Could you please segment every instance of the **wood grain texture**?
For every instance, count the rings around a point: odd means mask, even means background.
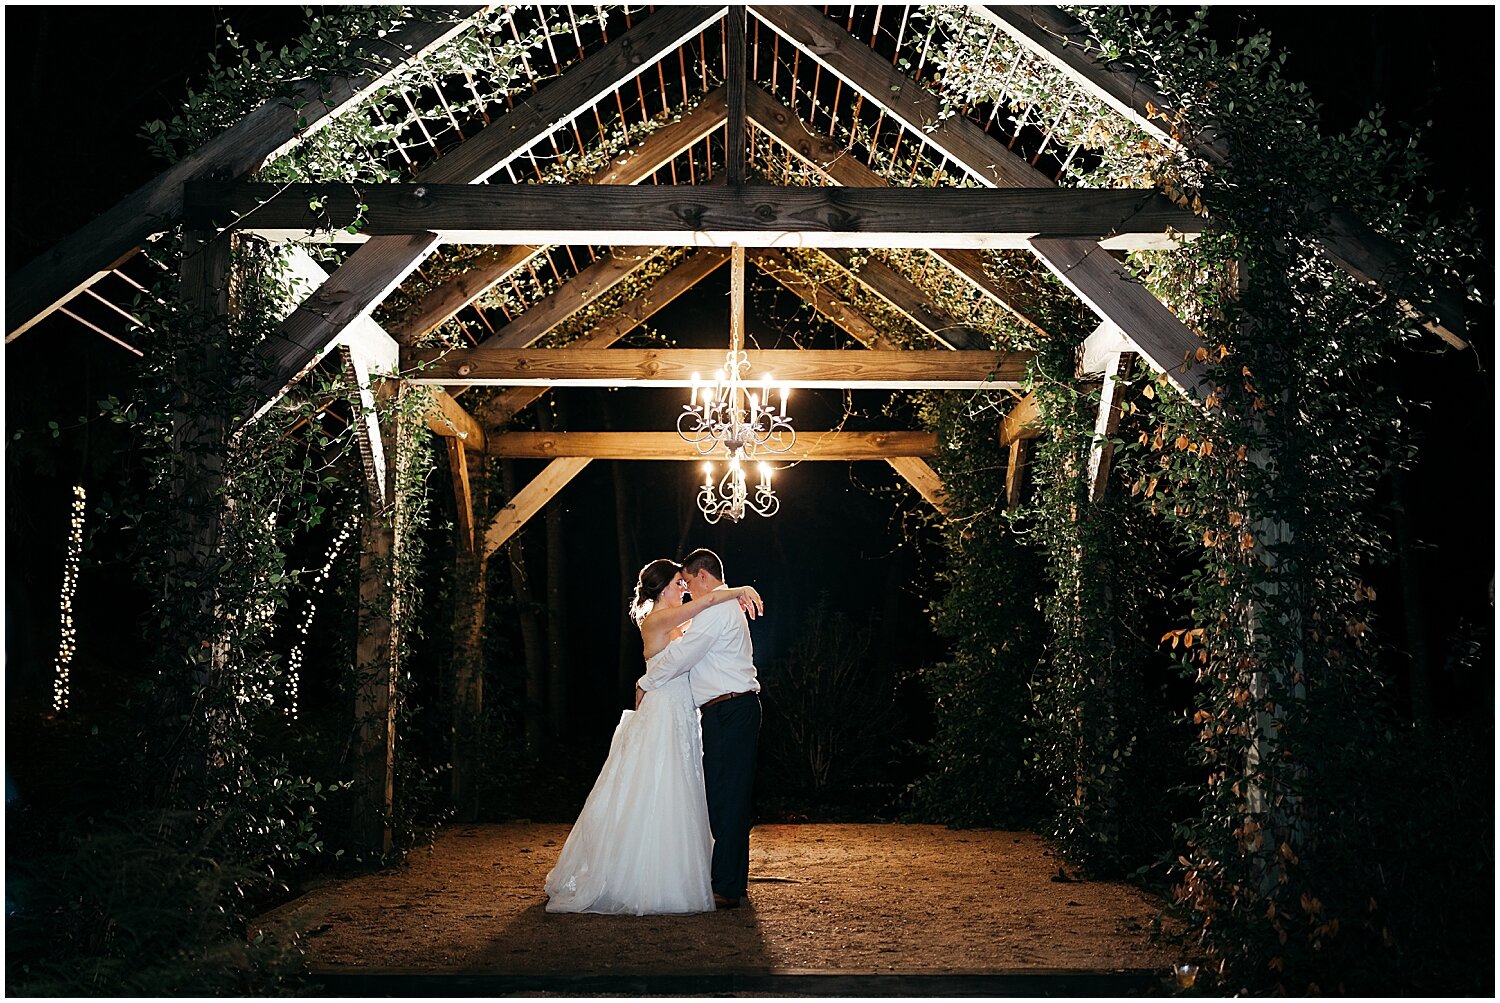
[[[1035,391],[1015,402],[1000,424],[998,435],[999,444],[1002,448],[1010,446],[1017,441],[1036,438],[1044,434],[1040,424],[1040,417]]]
[[[807,55],[824,66],[901,123],[917,138],[965,169],[973,177],[986,185],[997,187],[1053,188],[1053,181],[961,115],[944,117],[941,99],[898,70],[867,45],[849,35],[841,26],[811,7],[754,5],[750,11]]]
[[[1136,358],[1133,353],[1123,352],[1113,358],[1105,370],[1099,411],[1097,416],[1088,465],[1088,497],[1091,502],[1097,502],[1105,496],[1114,448],[1111,440],[1117,431],[1122,414],[1120,403],[1125,388],[1122,380],[1128,376]]]
[[[522,489],[496,514],[485,531],[483,553],[487,559],[579,473],[591,462],[590,458],[564,457],[553,460],[547,467]]]
[[[840,296],[820,283],[813,282],[787,258],[784,252],[776,249],[758,249],[751,258],[761,271],[807,303],[820,315],[848,334],[866,348],[892,351],[901,350],[901,346],[887,339],[870,319]]]
[[[1039,259],[1102,319],[1117,325],[1153,369],[1164,374],[1180,391],[1201,402],[1213,389],[1203,375],[1204,366],[1194,359],[1203,342],[1115,259],[1096,245],[1068,240],[1040,239],[1031,242]]]
[[[488,451],[491,456],[514,458],[586,457],[595,459],[699,462],[722,457],[706,457],[674,431],[659,432],[502,432],[490,437]],[[886,460],[895,457],[930,457],[937,451],[934,433],[907,431],[852,432],[817,431],[799,433],[794,445],[786,452],[759,456],[772,462]]]
[[[463,448],[482,453],[485,448],[485,433],[483,427],[446,391],[439,387],[429,389],[431,402],[426,415],[427,426],[434,434],[455,439]]]
[[[505,244],[614,244],[769,247],[773,246],[1023,248],[1036,237],[1093,241],[1111,249],[1173,248],[1202,229],[1206,221],[1183,211],[1157,192],[1114,189],[1038,189],[782,187],[406,184],[365,187],[337,184],[280,185],[200,182],[188,186],[188,218],[195,226],[229,225],[275,239],[310,239],[326,235],[323,211],[335,219],[353,219],[363,205],[363,233],[373,238],[433,231],[449,242]],[[316,214],[308,207],[314,201],[325,207]]]
[[[894,470],[915,489],[930,504],[941,513],[946,514],[947,510],[941,478],[923,459],[914,457],[886,457],[887,461]]]
[[[432,349],[408,349],[403,352],[403,369],[410,383],[440,385],[447,384],[531,386],[615,386],[691,388],[696,373],[701,383],[724,365],[725,352],[715,349],[561,349],[498,350],[479,355],[477,350],[448,352]],[[1025,378],[1030,353],[927,351],[750,350],[745,384],[757,386],[768,373],[774,384],[806,388],[1016,389]]]

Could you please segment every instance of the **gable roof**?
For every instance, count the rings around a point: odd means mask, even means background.
[[[805,7],[751,6],[745,21],[744,86],[730,68],[726,7],[667,7],[645,15],[622,8],[555,8],[505,6],[456,9],[431,22],[413,22],[384,47],[381,71],[298,88],[294,100],[269,102],[11,278],[7,295],[7,341],[26,331],[48,313],[96,290],[160,228],[181,217],[184,182],[243,178],[316,140],[316,133],[344,116],[381,116],[379,92],[412,114],[393,126],[388,160],[414,181],[436,184],[555,182],[701,184],[721,181],[729,151],[721,128],[743,104],[747,159],[760,179],[867,187],[940,183],[993,187],[1049,188],[1073,158],[1088,155],[1083,142],[1059,143],[1060,122],[1029,122],[1030,106],[1001,101],[949,110],[933,78],[918,7],[849,8],[838,19]],[[419,265],[452,252],[440,234],[372,237],[289,319],[274,363],[288,382],[327,352],[341,329],[398,293],[414,303],[391,324],[398,340],[412,341],[476,303],[486,292],[543,262],[553,273],[549,288],[576,281],[588,263],[562,267],[545,246],[473,252],[440,283],[412,279]],[[1107,114],[1169,140],[1150,120],[1150,84],[1087,56],[1085,28],[1055,8],[972,8],[974,25],[991,32],[989,47],[1012,60],[1011,76],[1033,75],[1049,60],[1054,77],[1102,100],[1079,114]],[[1123,306],[1100,293],[1125,273],[1117,262],[1064,241],[1029,248],[1107,321],[1129,331],[1160,370],[1188,343],[1185,330],[1153,299],[1134,296]],[[1323,245],[1337,263],[1364,280],[1392,279],[1401,273],[1397,248],[1337,213]],[[1037,328],[981,252],[946,248],[932,255],[945,271],[1024,324]],[[490,50],[494,71],[505,56],[522,56],[501,102],[474,84],[484,68],[462,64],[477,46]],[[1449,343],[1462,344],[1451,303],[1408,303]],[[1225,155],[1211,135],[1199,134],[1193,150],[1211,162]],[[910,275],[885,262],[884,295]],[[519,309],[539,298],[517,290]],[[909,310],[925,309],[906,289]]]

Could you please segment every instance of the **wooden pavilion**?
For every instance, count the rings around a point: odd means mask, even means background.
[[[1014,392],[1015,402],[997,432],[1011,456],[1004,492],[1019,492],[1035,403],[1022,395],[1028,355],[996,350],[992,333],[966,320],[940,290],[951,287],[1039,337],[1048,337],[996,260],[1022,257],[1054,276],[1099,318],[1097,330],[1079,345],[1079,378],[1104,381],[1089,488],[1096,498],[1107,483],[1117,375],[1137,357],[1192,397],[1208,396],[1198,338],[1133,275],[1123,253],[1191,241],[1209,221],[1156,191],[1071,188],[1059,183],[1096,130],[1184,148],[1211,167],[1230,156],[1205,123],[1178,123],[1149,81],[1093,55],[1086,29],[1057,8],[970,6],[965,13],[1010,84],[995,101],[974,102],[946,90],[918,7],[689,6],[648,8],[499,5],[434,9],[368,48],[370,73],[297,83],[294,98],[269,101],[12,277],[7,294],[7,341],[62,318],[132,348],[128,302],[163,267],[178,272],[186,300],[226,313],[232,243],[245,236],[284,243],[341,241],[344,257],[331,275],[307,253],[292,256],[310,291],[259,349],[261,415],[315,366],[343,366],[369,404],[410,384],[433,387],[429,427],[446,440],[462,550],[480,565],[594,459],[701,459],[675,432],[511,432],[508,422],[554,386],[683,388],[722,362],[722,352],[623,348],[616,344],[719,267],[731,268],[731,338],[743,330],[745,269],[754,266],[849,336],[849,351],[749,351],[752,380],[768,369],[790,387],[984,388]],[[399,437],[367,409],[363,423],[366,492],[381,516],[364,526],[359,771],[365,839],[378,846],[394,788],[394,618],[368,612],[390,591],[380,577],[397,538]],[[1462,347],[1461,309],[1407,289],[1401,250],[1341,210],[1332,212],[1321,243],[1329,258],[1358,279],[1384,285],[1438,337]],[[400,180],[379,185],[261,180],[266,170],[344,121],[378,122],[393,138],[378,154]],[[804,435],[796,459],[884,461],[940,510],[943,486],[926,461],[936,446],[929,434],[914,431]],[[549,459],[544,471],[493,513],[472,497],[470,463],[484,455]],[[920,332],[922,347],[901,343],[839,283],[794,267],[807,254]],[[548,347],[547,336],[613,290],[642,289],[564,347]],[[1065,91],[1079,125],[1038,116],[1024,94],[1039,86]],[[455,722],[482,700],[473,664],[455,666]],[[460,725],[456,738],[454,792],[461,805],[471,794],[473,762]],[[153,238],[176,225],[188,234],[182,262],[155,260]],[[471,387],[503,387],[477,407],[462,398]],[[483,603],[463,629],[477,639]],[[394,104],[411,114],[389,122],[381,110]]]

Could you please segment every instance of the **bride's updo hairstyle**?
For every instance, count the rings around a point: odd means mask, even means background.
[[[655,601],[681,570],[681,566],[672,560],[663,558],[651,561],[640,570],[629,612],[632,620],[638,624],[650,613]]]

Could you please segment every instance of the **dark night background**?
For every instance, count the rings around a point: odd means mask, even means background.
[[[163,169],[136,135],[143,121],[171,116],[221,37],[225,18],[247,39],[279,40],[302,25],[299,7],[12,7],[5,10],[6,258],[11,273]],[[634,541],[642,560],[706,544],[724,555],[732,581],[757,584],[772,613],[755,628],[758,662],[783,654],[801,610],[829,590],[836,608],[875,610],[879,656],[907,669],[941,654],[926,624],[936,547],[903,541],[899,515],[881,491],[898,485],[886,464],[804,463],[777,478],[783,511],[773,519],[707,528],[691,505],[696,464],[636,464],[630,478],[640,517]],[[1217,8],[1222,36],[1231,38],[1241,18],[1270,27],[1275,43],[1290,53],[1286,76],[1306,81],[1323,107],[1324,133],[1340,131],[1382,104],[1392,122],[1434,120],[1424,140],[1441,204],[1482,206],[1492,232],[1494,191],[1494,8],[1317,8],[1291,7]],[[56,642],[56,605],[70,485],[103,469],[108,437],[81,426],[55,441],[33,433],[53,418],[68,426],[118,385],[130,355],[74,324],[52,320],[6,347],[6,550],[7,698],[11,715],[46,706]],[[1459,615],[1489,615],[1494,546],[1493,312],[1469,317],[1474,351],[1413,359],[1410,392],[1434,405],[1423,418],[1423,454],[1414,473],[1431,641],[1438,659]],[[599,696],[581,703],[575,730],[605,742],[619,703],[615,671],[625,586],[618,581],[614,515],[595,501],[614,497],[609,463],[592,463],[560,496],[567,518],[575,688]],[[125,570],[86,565],[76,605],[83,634],[74,674],[81,697],[107,701],[110,661],[128,658],[136,638]],[[725,316],[722,270],[671,311],[677,319]],[[792,398],[798,430],[832,426],[838,418],[837,402],[803,391]],[[602,429],[597,393],[557,394],[569,429]],[[704,346],[722,345],[723,322],[701,324]],[[763,347],[773,347],[776,335],[762,321],[750,331]],[[631,403],[671,414],[679,402],[662,396],[658,404]],[[1384,625],[1400,636],[1400,609],[1394,608]],[[16,429],[28,433],[19,456],[10,439]],[[447,493],[446,472],[439,470],[436,497]],[[685,326],[683,344],[696,345]]]

